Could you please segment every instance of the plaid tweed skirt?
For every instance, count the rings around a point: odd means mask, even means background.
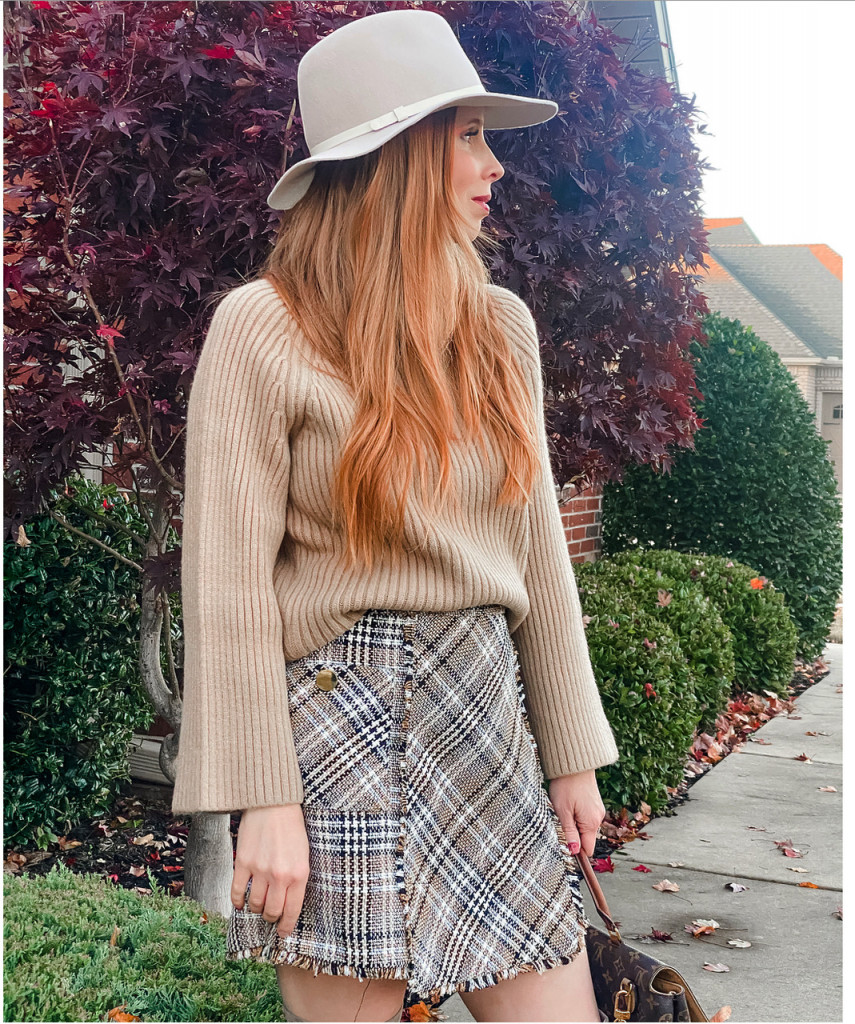
[[[521,973],[569,963],[585,946],[587,924],[580,886],[581,876],[548,793],[525,707],[519,660],[502,605],[485,605],[448,612],[413,612],[371,608],[349,629],[314,652],[287,664],[289,710],[305,793],[303,808],[309,845],[310,872],[301,913],[291,934],[284,938],[259,913],[233,908],[227,934],[227,959],[295,965],[326,974],[408,979],[405,1006],[422,999],[434,1004],[453,992],[480,989]]]

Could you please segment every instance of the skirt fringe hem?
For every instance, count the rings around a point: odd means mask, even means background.
[[[359,980],[374,979],[391,979],[410,980],[410,972],[405,965],[386,967],[358,967],[322,959],[294,951],[277,953],[265,952],[264,945],[253,948],[227,952],[226,959],[230,961],[250,959],[275,965],[290,965],[309,970],[313,970],[314,974],[343,975],[354,977]],[[572,962],[586,946],[585,932],[580,930],[578,943],[570,953],[549,957],[501,970],[489,972],[461,982],[447,982],[431,988],[423,993],[424,1001],[433,1004],[446,995],[483,989],[521,974],[532,972],[542,973],[548,969]]]

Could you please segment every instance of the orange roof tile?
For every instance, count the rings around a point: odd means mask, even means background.
[[[827,245],[823,244],[814,244],[807,246],[816,258],[837,278],[842,282],[842,258],[837,252]]]

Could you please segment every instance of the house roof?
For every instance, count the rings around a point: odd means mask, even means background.
[[[711,308],[750,326],[784,358],[813,357],[842,357],[842,259],[827,245],[762,245],[742,218],[705,220],[711,255],[710,270],[702,287]]]
[[[714,258],[707,254],[706,259],[709,269],[701,289],[707,298],[710,310],[720,312],[729,318],[738,320],[745,326],[749,326],[783,358],[812,358],[816,355],[808,346]]]
[[[730,218],[718,219],[706,218],[703,223],[709,234],[709,244],[758,244],[759,240],[754,233],[742,218]]]

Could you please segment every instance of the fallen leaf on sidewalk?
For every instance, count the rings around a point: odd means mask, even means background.
[[[631,870],[642,872],[649,873],[653,870],[649,868],[642,864],[640,864],[636,866]]]
[[[807,873],[808,869],[802,867],[796,866],[792,866],[788,869],[794,872]]]
[[[610,856],[605,856],[607,857],[590,859],[590,864],[594,871],[599,872],[614,872],[614,864],[612,861]]]
[[[714,972],[729,972],[731,968],[721,963],[716,963],[704,962],[703,969]]]
[[[788,720],[801,720],[802,716],[798,715],[793,715],[791,714],[787,716]]]
[[[710,1022],[716,1022],[716,1024],[729,1020],[732,1013],[732,1008],[728,1005],[727,1005],[720,1008],[714,1015],[709,1018]]]
[[[832,916],[836,916],[838,918],[842,920],[843,914],[842,905],[836,908],[832,913]]]
[[[726,941],[728,945],[739,948],[747,948],[753,944],[749,941],[741,939],[730,939]]]
[[[745,827],[750,830],[763,831],[768,831],[768,828],[750,825]]]
[[[820,888],[817,884],[807,881],[803,881],[805,882],[798,883],[799,887]]]
[[[755,736],[749,736],[748,738],[751,742],[762,745],[771,745],[771,741],[767,739],[761,737]]]
[[[827,731],[823,731],[819,730],[820,731],[806,731],[804,735],[811,736],[826,736],[831,735]]]
[[[665,879],[657,883],[652,885],[653,888],[662,891],[675,892],[679,891],[679,885],[667,879]]]
[[[832,786],[826,786],[824,787],[818,787],[818,791],[823,792],[837,792],[836,787]]]
[[[813,763],[810,757],[804,753],[801,754],[794,756],[793,760],[794,759],[802,761],[808,763]]]
[[[749,887],[745,885],[735,882],[725,883],[725,888],[730,888],[734,892],[739,892],[747,890]],[[808,870],[806,869],[800,869],[803,870]]]
[[[668,862],[668,866],[675,867],[673,868],[679,867],[683,867],[685,863],[676,861],[674,862]]]
[[[801,852],[793,847],[791,839],[784,839],[786,840],[774,841],[775,845],[781,849],[786,856],[794,858],[801,858],[802,856]]]
[[[695,937],[707,934],[713,934],[719,926],[718,922],[712,919],[698,919],[689,924],[685,925],[685,930],[690,933]]]

